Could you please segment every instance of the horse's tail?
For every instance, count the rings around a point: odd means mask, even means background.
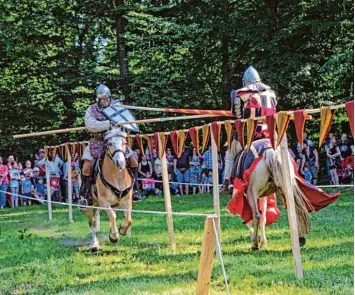
[[[298,227],[299,235],[302,237],[310,232],[310,223],[308,210],[307,205],[312,209],[312,206],[300,188],[297,182],[296,176],[293,167],[293,165],[289,157],[289,163],[291,179],[291,186],[295,202],[295,206],[297,218]],[[273,180],[278,188],[285,196],[286,199],[287,197],[285,194],[286,190],[285,187],[285,183],[283,182],[281,156],[279,150],[267,149],[264,154],[264,158],[267,166],[272,175]]]

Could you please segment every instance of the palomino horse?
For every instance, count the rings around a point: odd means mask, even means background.
[[[252,246],[253,250],[259,250],[259,243],[258,230],[260,226],[260,247],[266,246],[267,242],[265,233],[266,219],[267,196],[280,191],[281,193],[285,191],[285,187],[282,179],[282,166],[279,148],[275,150],[270,147],[270,141],[267,139],[262,139],[253,142],[251,148],[243,151],[239,141],[233,139],[232,148],[237,155],[236,162],[238,161],[242,152],[254,153],[256,157],[262,157],[253,170],[250,175],[248,185],[245,191],[247,199],[252,211],[252,224],[247,224],[251,232]],[[312,207],[300,188],[297,183],[295,174],[293,169],[290,170],[291,176],[292,189],[295,200],[295,204],[297,217],[298,229],[300,237],[300,244],[305,243],[304,235],[309,234],[309,215],[307,207],[312,209]],[[265,146],[268,148],[262,148],[257,150],[257,146]],[[290,163],[290,167],[294,167],[289,158]],[[259,201],[260,207],[257,205]]]
[[[133,177],[129,169],[127,169],[125,155],[127,147],[126,138],[127,134],[119,129],[114,129],[105,133],[104,139],[105,143],[105,153],[103,158],[99,159],[98,172],[95,178],[95,185],[93,185],[91,191],[93,199],[93,205],[99,207],[104,207],[108,215],[110,226],[109,238],[112,243],[116,243],[119,239],[119,235],[126,235],[131,223],[132,196],[133,188]],[[95,214],[98,209],[87,208],[86,213],[92,233],[92,243],[89,249],[94,252],[100,250],[99,242],[96,235],[96,227]],[[116,207],[124,209],[125,222],[117,230],[116,219],[116,212],[112,209]]]

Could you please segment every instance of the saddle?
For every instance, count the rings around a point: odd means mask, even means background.
[[[256,159],[262,156],[265,150],[272,148],[271,144],[269,139],[262,139],[252,142],[252,143],[250,148],[248,150],[247,148],[241,151],[237,154],[235,158],[231,175],[232,180],[233,179],[237,178],[243,180],[243,175],[244,171],[248,169]]]
[[[122,191],[118,189],[105,180],[105,179],[102,172],[102,164],[104,159],[105,153],[106,152],[103,152],[100,157],[95,157],[93,161],[92,160],[91,173],[91,183],[93,188],[94,194],[97,198],[97,191],[96,180],[98,176],[99,175],[102,182],[105,186],[106,187],[111,190],[118,199],[120,199],[126,196],[132,188],[133,188],[135,179],[133,174],[131,170],[128,166],[126,167],[130,176],[132,179],[131,185],[127,188]]]

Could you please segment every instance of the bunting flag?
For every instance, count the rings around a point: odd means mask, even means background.
[[[238,119],[239,120],[235,120],[235,127],[238,140],[240,143],[242,148],[244,149],[245,144],[244,141],[244,122]]]
[[[283,137],[285,132],[287,129],[289,123],[290,117],[287,113],[287,111],[281,111],[277,113],[276,114],[276,121],[278,137],[277,142],[276,148],[279,145]]]
[[[276,127],[276,123],[274,115],[268,115],[267,117],[266,115],[266,120],[267,128],[269,135],[270,141],[273,149],[275,149],[275,137]]]
[[[164,133],[165,132],[161,132],[157,133],[158,132],[154,133],[154,140],[157,151],[157,156],[160,160],[163,156],[166,148],[167,138]]]
[[[353,101],[347,102],[345,104],[347,115],[349,119],[350,128],[351,128],[352,135],[354,138],[354,99]]]
[[[151,159],[153,156],[153,152],[152,147],[153,149],[152,144],[152,140],[150,136],[148,135],[143,135],[143,138],[146,139],[148,147],[149,152]]]
[[[45,153],[44,154],[44,158],[46,161],[49,153],[48,148],[48,147],[45,146],[44,149]]]
[[[224,123],[225,128],[227,137],[228,150],[230,150],[231,149],[232,135],[233,128],[231,123],[230,120],[225,120]]]
[[[175,153],[177,158],[181,158],[180,157],[182,153],[182,149],[184,148],[184,144],[186,139],[186,135],[184,131],[182,130],[178,130],[180,131],[174,131],[170,132],[170,136]]]
[[[193,127],[189,129],[189,134],[193,144],[197,152],[198,155],[199,153],[199,129],[195,127]]]
[[[77,147],[76,143],[72,144],[70,144],[70,153],[72,161],[74,159]]]
[[[133,137],[132,136],[128,134],[127,137],[127,144],[131,149],[133,145]]]
[[[220,136],[221,124],[217,122],[212,122],[211,126],[212,130],[212,135],[214,139],[215,143],[217,147],[217,150],[219,153],[220,149]]]
[[[205,150],[207,146],[209,140],[210,132],[210,128],[208,124],[202,126],[202,137],[203,135],[202,144],[202,148],[201,152],[202,154]]]
[[[251,119],[248,119],[246,123],[247,123],[247,146],[248,150],[250,148],[253,141],[257,125],[257,123],[254,119],[250,118]]]
[[[142,156],[145,155],[144,148],[143,150],[142,137],[140,135],[136,134],[135,137],[137,144]]]
[[[57,149],[57,147],[52,147],[50,151],[51,161],[54,161],[56,155]]]
[[[294,111],[294,122],[296,133],[297,138],[302,148],[303,146],[303,137],[305,121],[307,116],[307,113],[302,109],[303,110],[298,110]]]
[[[61,145],[57,147],[57,150],[59,157],[65,161],[65,155],[63,154],[65,147],[66,146]]]
[[[331,126],[333,120],[334,110],[331,110],[330,107],[321,107],[320,112],[320,129],[319,142],[319,146],[320,148],[326,138],[330,130]]]

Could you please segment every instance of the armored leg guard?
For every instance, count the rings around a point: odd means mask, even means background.
[[[82,182],[79,193],[81,201],[80,200],[81,205],[92,205],[91,186],[90,176],[88,176],[82,175]]]

